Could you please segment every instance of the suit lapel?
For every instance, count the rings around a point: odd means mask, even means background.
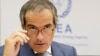
[[[23,47],[22,45],[18,56],[35,56],[34,52],[32,50],[29,46],[28,44],[24,44]]]
[[[60,49],[58,47],[56,43],[54,41],[51,46],[52,54],[54,56],[64,56]]]

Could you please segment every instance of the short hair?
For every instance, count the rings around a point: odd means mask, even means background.
[[[25,3],[22,7],[20,11],[20,19],[23,30],[26,24],[26,21],[25,16],[26,12],[30,10],[35,11],[41,12],[42,10],[46,9],[51,10],[51,11],[53,15],[53,22],[56,27],[57,23],[57,16],[58,18],[57,14],[57,10],[53,4],[53,3],[48,0],[29,0],[29,1]]]

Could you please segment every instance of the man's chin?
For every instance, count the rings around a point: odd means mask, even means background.
[[[45,52],[48,48],[49,47],[39,46],[34,49],[34,50],[39,53],[41,53]]]

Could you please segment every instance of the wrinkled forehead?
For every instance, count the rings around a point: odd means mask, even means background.
[[[47,24],[53,24],[53,15],[51,11],[47,9],[44,10],[39,12],[35,11],[31,11],[31,10],[26,12],[25,16],[26,22],[27,24],[31,24],[34,25],[38,27],[43,26]]]

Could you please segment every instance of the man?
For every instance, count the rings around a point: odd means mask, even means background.
[[[35,54],[41,55],[39,54],[38,53],[39,53],[43,54],[40,56],[44,56],[43,55],[48,56],[76,56],[76,53],[75,48],[74,48],[71,46],[66,45],[52,41],[54,36],[56,26],[57,22],[57,11],[53,4],[48,0],[31,0],[29,1],[22,6],[20,13],[20,18],[23,30],[20,30],[15,32],[5,40],[5,45],[1,47],[0,48],[0,56],[35,56],[37,55]],[[48,53],[46,54],[45,54],[42,53]]]

